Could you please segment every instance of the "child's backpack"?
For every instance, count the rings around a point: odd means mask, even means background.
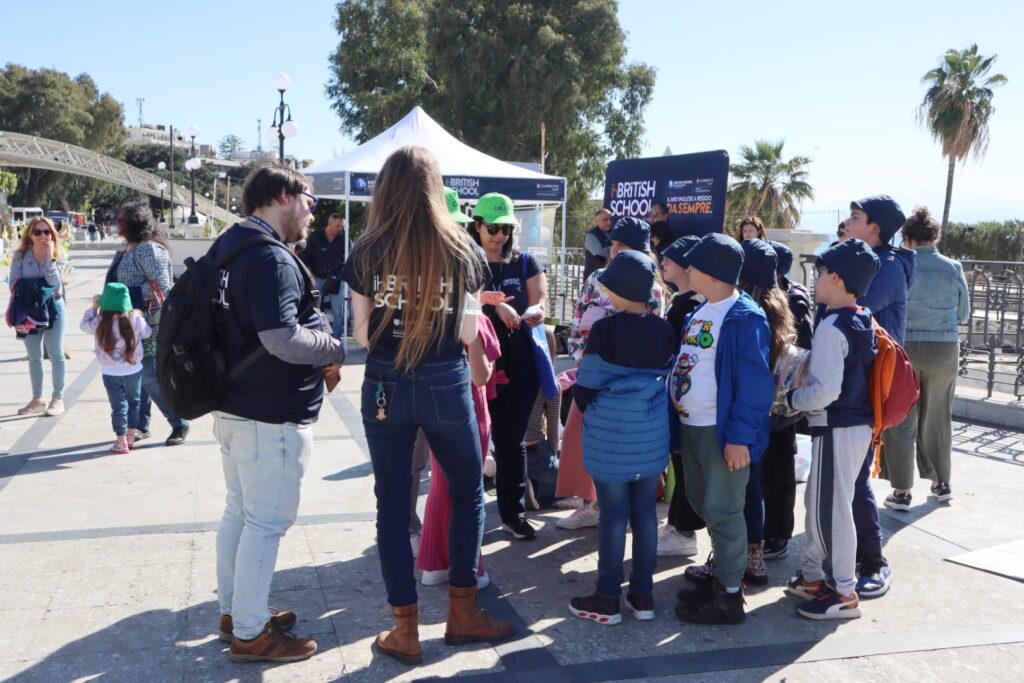
[[[217,334],[217,306],[220,271],[234,257],[251,246],[266,244],[286,250],[294,257],[287,246],[260,231],[224,253],[213,256],[219,241],[197,261],[190,258],[185,260],[186,269],[167,295],[161,310],[156,359],[157,375],[164,398],[172,412],[185,419],[195,419],[218,408],[229,383],[267,352],[260,343],[229,372]],[[315,287],[307,268],[296,258],[294,258],[303,276],[306,291],[313,291],[313,301],[307,309],[315,305],[316,297]]]
[[[917,402],[920,394],[920,386],[919,379],[903,347],[882,327],[873,319],[877,352],[871,371],[869,388],[874,418],[872,445],[875,453],[873,475],[877,477],[880,471],[880,461],[883,445],[881,440],[882,432],[903,422],[907,415]]]

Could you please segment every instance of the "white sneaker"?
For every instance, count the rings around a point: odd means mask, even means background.
[[[599,525],[600,511],[594,504],[588,504],[576,510],[570,516],[562,518],[557,521],[556,526],[561,529],[574,530],[589,527],[595,527]]]
[[[569,497],[557,499],[554,504],[554,507],[558,509],[578,509],[586,503],[578,496]]]
[[[412,552],[414,559],[418,556],[418,552],[421,539],[421,532],[417,531],[418,532],[410,532],[410,541]]]
[[[57,398],[53,398],[43,414],[50,417],[62,415],[65,411],[64,405],[62,399]]]
[[[440,585],[449,582],[449,570],[423,570],[421,578],[421,583],[426,586]]]
[[[489,454],[485,458],[483,465],[483,475],[493,478],[496,474],[496,462],[494,458]]]
[[[670,524],[665,524],[659,532],[657,547],[657,556],[692,556],[697,554],[697,543],[695,534],[688,536],[678,531]]]
[[[34,398],[28,403],[17,411],[19,415],[25,415],[44,412],[46,410],[47,406],[46,402],[41,398]]]
[[[489,577],[489,574],[485,572],[483,575],[477,576],[477,587],[478,591],[483,589],[490,585],[491,581]]]

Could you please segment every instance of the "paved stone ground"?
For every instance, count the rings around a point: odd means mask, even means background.
[[[19,681],[313,681],[330,680],[383,681],[455,676],[486,681],[612,681],[886,680],[903,679],[1024,681],[1023,583],[943,561],[950,556],[1023,538],[1024,446],[1018,433],[975,424],[955,424],[955,502],[946,508],[926,502],[927,483],[914,489],[915,506],[909,514],[881,513],[896,584],[886,598],[863,604],[864,618],[843,624],[811,622],[798,617],[781,587],[797,565],[802,522],[789,557],[770,564],[771,586],[748,593],[749,619],[739,628],[704,628],[680,625],[670,611],[687,558],[661,559],[656,573],[657,620],[606,628],[572,618],[565,609],[569,597],[591,591],[597,565],[595,529],[561,532],[553,524],[564,511],[537,515],[544,526],[534,543],[511,542],[501,531],[490,500],[484,554],[495,585],[480,593],[487,610],[519,623],[519,635],[508,644],[450,648],[443,644],[446,595],[444,586],[420,590],[424,665],[411,669],[372,654],[369,643],[389,621],[374,542],[372,476],[357,411],[362,367],[352,361],[316,425],[316,448],[304,488],[299,521],[283,541],[271,602],[299,612],[298,633],[316,636],[321,651],[308,662],[282,666],[233,664],[215,635],[214,532],[224,498],[219,459],[209,418],[197,421],[186,446],[165,449],[161,440],[169,430],[161,417],[154,419],[154,439],[126,456],[110,454],[109,410],[89,338],[72,325],[66,412],[61,418],[17,417],[16,411],[30,396],[23,346],[9,332],[0,339],[0,649],[0,679]],[[80,251],[69,295],[73,323],[99,288],[110,251]],[[709,549],[706,535],[700,534],[701,558]]]

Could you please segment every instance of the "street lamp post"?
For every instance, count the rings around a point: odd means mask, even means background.
[[[298,126],[292,119],[289,106],[284,101],[284,94],[290,85],[290,79],[286,74],[280,73],[274,79],[274,86],[280,94],[280,102],[274,113],[272,125],[268,130],[268,138],[272,141],[276,136],[279,147],[279,161],[282,165],[285,161],[284,150],[284,139],[295,137],[298,133]]]
[[[160,222],[165,222],[164,209],[164,192],[167,186],[165,182],[162,179],[158,186],[160,193],[161,205]],[[162,172],[167,168],[166,162],[160,161],[157,166],[158,170]]]
[[[195,189],[195,172],[201,164],[199,160],[195,155],[195,138],[199,132],[198,127],[192,126],[186,131],[191,140],[190,151],[190,158],[186,163],[186,167],[191,173],[190,185],[191,197],[191,212],[187,222],[190,224],[198,224],[199,220],[196,212]]]

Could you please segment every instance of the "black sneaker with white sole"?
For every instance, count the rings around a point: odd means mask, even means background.
[[[904,492],[892,491],[894,492],[885,498],[884,505],[888,508],[900,511],[909,511],[911,506],[912,497],[910,492]]]
[[[953,498],[950,485],[945,482],[935,482],[931,488],[931,497],[935,499],[938,502],[943,503],[951,501]]]
[[[536,532],[533,526],[524,517],[519,517],[514,524],[503,524],[502,529],[518,540],[533,540],[536,536]]]
[[[767,539],[766,537],[763,552],[763,558],[766,560],[773,560],[785,558],[788,553],[788,539]]]

